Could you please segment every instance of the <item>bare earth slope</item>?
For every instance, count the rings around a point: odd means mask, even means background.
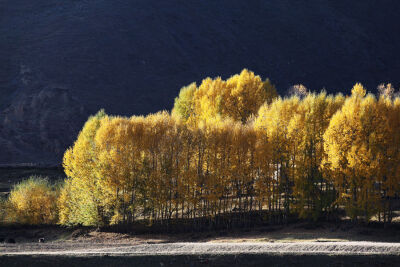
[[[400,25],[398,21],[400,2],[395,0],[378,1],[374,0],[355,1],[339,0],[256,0],[252,1],[232,0],[207,1],[193,0],[172,0],[166,1],[144,0],[1,0],[0,5],[0,164],[32,163],[59,164],[65,148],[72,143],[87,116],[104,107],[109,113],[123,115],[142,114],[170,108],[181,86],[208,76],[229,76],[246,67],[265,77],[270,77],[283,94],[291,84],[302,83],[314,91],[325,87],[329,92],[348,91],[355,82],[360,81],[372,90],[381,82],[392,82],[398,88],[400,73]]]

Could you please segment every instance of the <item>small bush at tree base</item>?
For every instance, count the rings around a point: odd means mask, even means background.
[[[32,224],[52,224],[57,222],[58,218],[57,204],[58,192],[58,186],[50,183],[47,178],[33,176],[28,179],[21,182],[14,186],[5,204],[6,208],[6,221],[11,223]]]

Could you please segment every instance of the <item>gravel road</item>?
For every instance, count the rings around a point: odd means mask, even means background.
[[[85,243],[67,243],[51,243],[37,244],[33,243],[19,244],[0,244],[0,255],[53,255],[86,256],[106,255],[119,256],[152,255],[221,255],[244,254],[277,254],[296,255],[300,254],[319,255],[400,255],[400,243],[366,242],[303,242],[291,243],[243,242],[221,243],[193,242],[150,244],[141,244],[137,245],[127,244],[110,245],[100,244],[96,245]]]

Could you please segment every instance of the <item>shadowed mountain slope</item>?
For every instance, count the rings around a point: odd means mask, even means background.
[[[360,81],[372,91],[380,82],[393,82],[397,89],[400,81],[400,25],[398,21],[400,2],[393,0],[365,0],[361,1],[333,0],[254,0],[250,1],[228,0],[209,1],[199,0],[171,0],[165,1],[143,0],[0,0],[0,164],[12,164],[28,162],[50,164],[60,163],[64,149],[72,143],[87,116],[104,107],[108,113],[122,115],[143,114],[171,108],[180,87],[209,76],[229,77],[244,68],[249,68],[264,78],[269,77],[283,94],[290,85],[301,83],[313,90],[326,88],[328,92],[348,91],[355,82]]]

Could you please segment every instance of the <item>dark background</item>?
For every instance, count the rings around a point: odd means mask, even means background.
[[[103,108],[110,114],[131,115],[148,113],[170,108],[181,87],[195,81],[199,82],[207,76],[226,78],[247,68],[275,83],[280,93],[285,94],[290,85],[301,83],[312,90],[318,91],[325,87],[329,93],[339,92],[348,93],[355,82],[362,82],[371,92],[375,92],[377,84],[390,81],[397,89],[400,84],[400,1],[392,0],[214,0],[34,0],[0,0],[0,165],[14,165],[24,163],[51,165],[60,164],[65,148],[73,144],[79,130],[88,116]]]

